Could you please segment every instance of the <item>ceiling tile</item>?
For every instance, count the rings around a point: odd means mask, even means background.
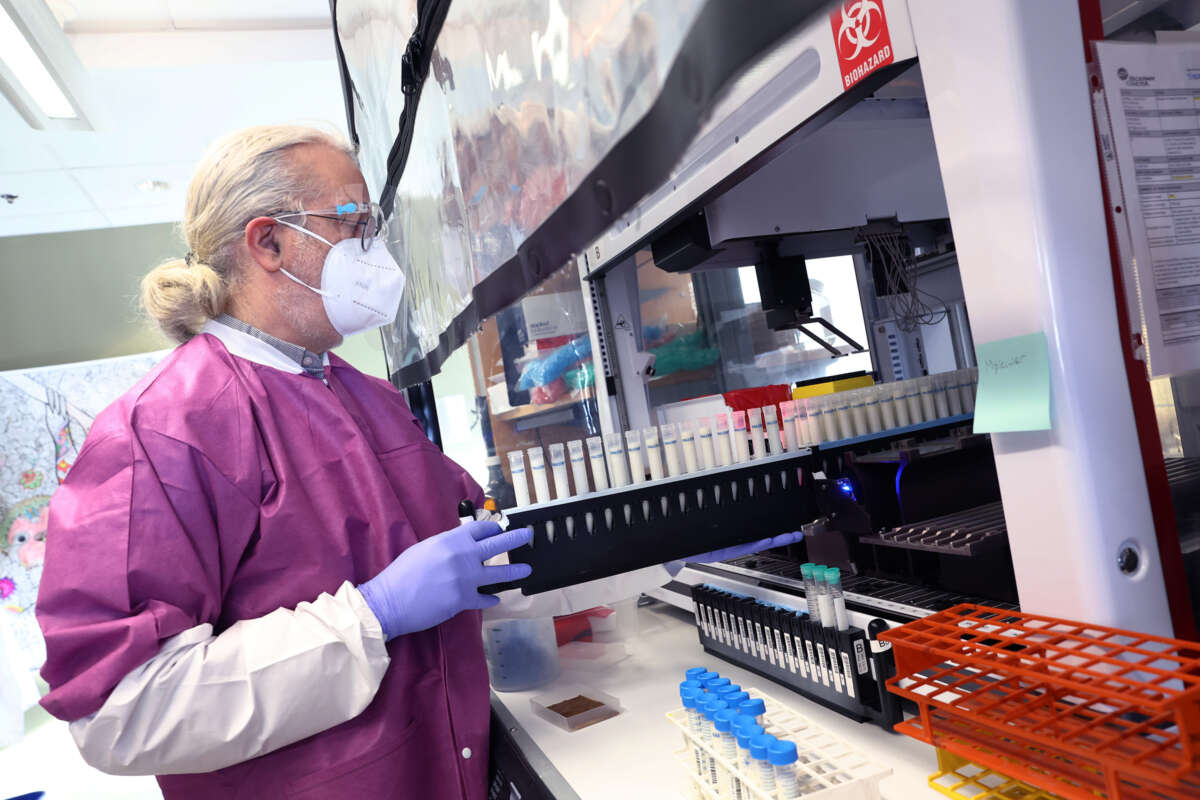
[[[216,27],[223,23],[235,25],[240,22],[253,21],[305,21],[313,23],[323,21],[327,23],[331,20],[329,0],[256,0],[250,3],[243,0],[166,0],[176,27],[189,27],[199,25],[212,25]]]
[[[109,227],[109,223],[105,216],[95,211],[90,211],[55,214],[46,214],[7,218],[0,214],[0,237],[92,229]]]
[[[0,220],[16,219],[21,217],[97,210],[87,195],[65,170],[10,173],[0,176],[0,193],[14,194],[19,197],[14,203],[0,202]]]
[[[165,205],[105,210],[104,214],[108,219],[112,226],[118,227],[164,223],[179,223],[182,218],[182,207],[174,204]]]
[[[94,202],[96,209],[111,217],[113,211],[118,209],[155,208],[174,208],[175,219],[181,217],[187,188],[195,162],[188,161],[163,164],[82,168],[69,171]],[[161,181],[169,186],[164,190],[151,192],[138,187],[146,181]]]
[[[99,27],[113,29],[159,27],[169,27],[170,17],[167,0],[48,0],[47,4],[66,30],[81,27],[88,29]]]

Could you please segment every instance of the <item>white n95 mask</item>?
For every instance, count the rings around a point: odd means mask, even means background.
[[[308,229],[277,218],[280,223],[291,227],[328,245],[330,249],[324,261],[320,288],[309,285],[285,269],[281,270],[287,277],[321,296],[326,314],[332,326],[344,337],[377,328],[395,321],[407,279],[380,236],[374,239],[369,249],[363,252],[359,237],[350,237],[334,244]]]

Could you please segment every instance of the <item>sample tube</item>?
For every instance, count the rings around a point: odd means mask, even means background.
[[[769,760],[769,747],[778,740],[775,737],[765,733],[750,739],[750,749],[754,764],[754,774],[758,787],[768,794],[773,795],[776,790],[776,786],[773,766]]]
[[[738,705],[738,710],[741,715],[754,720],[755,725],[764,725],[765,703],[761,698],[754,698],[743,701]]]
[[[775,405],[771,405],[760,408],[765,422],[766,438],[769,450],[772,455],[778,454],[784,451],[785,447],[782,439],[780,426]]]
[[[923,411],[919,383],[917,379],[911,379],[906,382],[906,399],[908,406],[908,411],[911,424],[919,424],[926,421]]]
[[[705,727],[706,736],[711,750],[718,753],[722,751],[720,740],[720,733],[715,726],[715,717],[718,712],[727,708],[727,704],[723,701],[718,699],[708,699],[702,706],[705,717],[708,723]],[[714,758],[709,758],[709,774],[711,785],[715,788],[720,786],[718,768],[718,764]]]
[[[733,454],[735,462],[740,463],[748,461],[749,457],[747,438],[746,413],[742,411],[733,411],[732,416],[733,424],[731,434],[731,439],[733,446]]]
[[[584,449],[584,444],[580,439],[568,442],[567,449],[577,496],[590,493]]]
[[[718,747],[717,751],[728,763],[736,765],[738,760],[737,749],[737,742],[733,732],[733,723],[739,716],[734,710],[728,708],[718,711],[714,716],[714,727],[718,735],[716,743]],[[729,772],[721,787],[722,793],[735,800],[743,796],[742,786],[736,772]]]
[[[825,581],[828,587],[832,605],[834,611],[836,628],[840,631],[845,631],[849,628],[848,617],[841,583],[840,568],[826,568],[825,573]]]
[[[529,489],[526,470],[524,453],[518,449],[507,453],[510,465],[510,471],[514,488],[517,507],[523,507],[531,504]]]
[[[845,439],[855,438],[858,434],[855,429],[851,407],[851,392],[841,392],[833,396],[836,400],[836,416],[840,438]]]
[[[695,680],[700,675],[709,671],[706,667],[699,666],[687,669],[685,675],[687,680]]]
[[[559,443],[550,444],[550,461],[554,479],[555,495],[556,499],[563,499],[571,496],[566,459],[565,445]]]
[[[664,476],[662,453],[659,436],[659,431],[656,425],[643,429],[644,449],[645,458],[650,470],[651,480],[661,480]]]
[[[960,385],[961,398],[963,405],[963,412],[973,414],[975,409],[976,394],[976,390],[978,379],[978,372],[977,368],[968,368],[961,371],[963,374],[963,379]]]
[[[789,400],[779,404],[781,413],[780,424],[782,451],[799,449],[803,444],[796,434],[796,418],[798,401]]]
[[[707,777],[708,758],[698,743],[704,732],[704,719],[699,707],[699,702],[705,698],[703,691],[697,688],[689,688],[681,690],[681,698],[687,714],[688,726],[694,738],[690,742],[694,760],[694,766],[697,775],[703,778]]]
[[[919,396],[920,395],[922,414],[924,421],[932,421],[938,418],[936,406],[934,384],[933,377],[927,375],[917,379]]]
[[[827,569],[823,566],[816,566],[813,571],[814,582],[816,583],[818,604],[820,611],[820,618],[822,626],[827,628],[836,626],[836,615],[833,604],[833,599],[826,578]]]
[[[947,399],[949,414],[952,416],[957,416],[964,413],[960,385],[959,371],[952,371],[944,374],[945,386],[945,394]]]
[[[842,438],[838,423],[837,406],[839,400],[836,395],[826,395],[820,399],[823,408],[822,423],[823,442],[835,441]]]
[[[646,476],[642,451],[641,430],[635,429],[625,432],[632,484],[644,482]]]
[[[698,433],[696,440],[698,449],[700,463],[703,469],[713,469],[716,465],[716,460],[713,443],[713,432],[706,419],[699,420]]]
[[[810,618],[820,624],[821,618],[818,600],[817,602],[818,592],[814,574],[816,566],[813,562],[801,564],[802,576],[805,588],[805,600],[807,612]]]
[[[587,438],[587,447],[592,470],[592,476],[596,491],[603,491],[609,488],[605,466],[604,448],[601,437],[596,436]]]
[[[710,689],[710,693],[727,702],[731,702],[728,696],[741,692],[741,686],[733,683],[726,683]],[[730,703],[730,708],[736,708],[736,704]]]
[[[695,433],[689,420],[680,423],[680,437],[681,449],[683,453],[685,469],[689,473],[694,473],[699,470],[698,453],[697,455],[695,440]]]
[[[715,433],[714,442],[717,466],[727,466],[733,463],[732,446],[730,435],[729,419],[727,414],[722,413],[715,416],[714,421]]]
[[[739,750],[738,766],[743,774],[749,776],[753,775],[753,760],[750,749],[750,743],[753,738],[764,734],[765,730],[762,726],[754,723],[752,718],[741,716],[741,724],[735,723],[735,734]]]
[[[739,707],[742,702],[750,699],[748,691],[743,690],[724,693],[722,697],[731,707],[735,709]]]
[[[677,426],[673,423],[668,423],[661,426],[663,452],[665,456],[668,473],[671,478],[682,474],[682,469],[677,436]]]
[[[854,432],[856,436],[862,436],[872,432],[868,423],[866,406],[867,400],[865,387],[849,393],[850,412],[853,423]]]
[[[708,681],[720,677],[718,673],[709,671],[696,676],[695,680],[698,680],[703,688],[708,689],[705,685]]]
[[[894,402],[892,398],[892,386],[884,384],[877,387],[880,413],[883,427],[882,430],[889,430],[897,427],[896,415]]]
[[[879,386],[874,386],[864,389],[865,397],[865,407],[869,433],[878,433],[885,430],[883,423],[880,402],[882,397]]]
[[[731,680],[728,678],[718,676],[702,681],[702,685],[709,694],[715,698],[718,694],[717,690],[723,687],[731,685]]]
[[[759,409],[751,409],[747,411],[747,416],[752,445],[752,459],[758,459],[763,458],[766,454],[765,443],[763,429],[763,422]]]
[[[542,503],[549,502],[552,498],[549,487],[549,479],[547,475],[543,449],[538,446],[527,450],[537,502]]]
[[[948,374],[939,374],[932,377],[933,389],[933,396],[935,407],[936,419],[943,419],[951,416],[950,405],[947,394],[948,382]]]
[[[798,760],[798,752],[794,742],[783,740],[778,740],[768,746],[768,760],[773,767],[776,789],[781,800],[796,800],[801,797],[801,787],[797,777],[795,764]]]
[[[909,408],[907,381],[901,381],[893,384],[892,391],[893,405],[897,423],[896,427],[902,428],[907,427],[913,424]]]
[[[811,447],[819,443],[819,419],[815,416],[816,410],[816,404],[813,399],[805,398],[796,401],[796,420],[795,424],[798,447]]]
[[[826,440],[824,426],[825,405],[823,399],[819,397],[805,399],[805,405],[808,412],[809,440],[811,445],[819,445]]]
[[[604,434],[605,449],[609,474],[613,488],[622,488],[628,485],[628,467],[625,455],[623,437],[619,432]]]

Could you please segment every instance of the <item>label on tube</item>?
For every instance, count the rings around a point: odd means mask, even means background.
[[[560,443],[550,444],[550,460],[553,473],[555,489],[555,498],[564,499],[571,496],[566,459],[565,446]]]
[[[643,429],[644,451],[646,461],[650,471],[651,479],[658,480],[664,478],[662,455],[662,448],[660,444],[658,428],[653,426]]]
[[[589,494],[590,490],[585,459],[584,446],[581,440],[568,441],[567,449],[577,495]]]
[[[508,451],[508,457],[510,465],[510,471],[515,493],[516,507],[523,507],[531,504],[528,482],[528,477],[525,467],[525,457],[522,450]]]
[[[701,424],[698,431],[697,442],[699,450],[700,462],[704,469],[713,469],[716,465],[713,443],[713,435],[712,430],[709,426]]]
[[[750,409],[747,413],[748,422],[753,449],[751,458],[758,459],[766,455],[765,448],[765,442],[762,419],[758,409]]]
[[[773,405],[761,408],[765,423],[768,446],[771,454],[776,455],[780,453],[785,449],[782,441],[781,434],[776,407]]]
[[[527,450],[537,501],[539,503],[549,502],[552,498],[549,487],[549,480],[546,469],[542,447],[535,447]]]
[[[674,477],[682,474],[682,469],[677,436],[677,426],[673,423],[668,423],[661,426],[662,440],[662,445],[669,476]]]
[[[698,456],[696,451],[695,440],[695,434],[689,422],[680,423],[680,434],[681,448],[683,452],[684,462],[685,468],[688,473],[696,473],[699,469]]]
[[[736,462],[740,463],[748,461],[749,457],[747,439],[747,432],[746,415],[744,411],[734,411],[732,414],[733,425],[731,435],[734,448],[733,453]]]
[[[625,432],[632,484],[637,484],[645,481],[645,470],[643,457],[641,433],[637,428]]]
[[[592,476],[596,491],[603,491],[609,488],[605,463],[604,449],[601,437],[596,436],[587,438],[588,453],[592,469]]]

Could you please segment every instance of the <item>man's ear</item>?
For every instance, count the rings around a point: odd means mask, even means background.
[[[283,267],[282,251],[283,247],[280,237],[284,227],[275,219],[268,217],[257,217],[247,224],[244,233],[244,240],[250,256],[260,267],[269,272],[275,272]]]

